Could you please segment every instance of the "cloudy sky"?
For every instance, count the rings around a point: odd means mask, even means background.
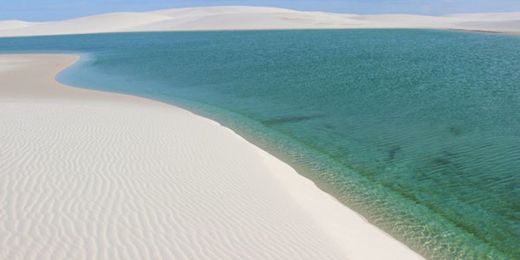
[[[341,0],[240,0],[137,0],[0,0],[0,20],[15,19],[35,21],[56,20],[116,11],[143,11],[167,8],[197,6],[238,5],[272,6],[303,10],[313,10],[367,14],[386,13],[404,13],[436,15],[467,12],[495,12],[520,11],[520,0]]]

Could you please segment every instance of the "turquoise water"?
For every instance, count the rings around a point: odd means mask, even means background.
[[[139,95],[177,104],[227,125],[258,145],[270,151],[295,167],[303,174],[371,221],[428,258],[451,259],[520,259],[520,119],[520,37],[430,30],[304,30],[296,31],[141,33],[15,38],[0,39],[0,52],[71,52],[84,54],[83,61],[59,76],[61,81],[84,87]]]

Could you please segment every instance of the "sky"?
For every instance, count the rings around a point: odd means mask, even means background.
[[[103,13],[121,11],[146,11],[169,8],[199,6],[234,5],[267,6],[272,6],[299,10],[320,11],[367,14],[394,13],[406,13],[415,14],[438,15],[457,13],[490,12],[501,12],[520,11],[520,0],[341,0],[222,0],[0,0],[0,20],[17,19],[17,20],[36,21],[59,20]]]

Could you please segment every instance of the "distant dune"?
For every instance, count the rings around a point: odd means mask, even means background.
[[[22,21],[14,20],[3,20],[5,21],[0,21],[0,31],[17,29],[26,27],[30,25],[34,25],[37,23],[31,23]]]
[[[443,16],[427,16],[403,14],[365,15],[299,11],[279,8],[236,6],[184,8],[162,10],[150,12],[130,12],[112,13],[60,21],[34,23],[19,21],[0,21],[0,37],[42,35],[80,34],[91,33],[114,32],[163,31],[235,30],[287,29],[367,28],[421,28],[471,30],[510,33],[520,33],[520,12],[512,13],[490,13],[458,14]]]

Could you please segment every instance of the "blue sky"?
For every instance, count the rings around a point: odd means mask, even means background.
[[[520,0],[342,0],[249,0],[171,0],[0,0],[0,20],[15,19],[35,21],[56,20],[116,11],[143,11],[167,8],[195,6],[237,5],[275,6],[303,10],[316,10],[337,12],[364,13],[404,13],[438,15],[442,14],[468,12],[489,12],[520,11]]]

